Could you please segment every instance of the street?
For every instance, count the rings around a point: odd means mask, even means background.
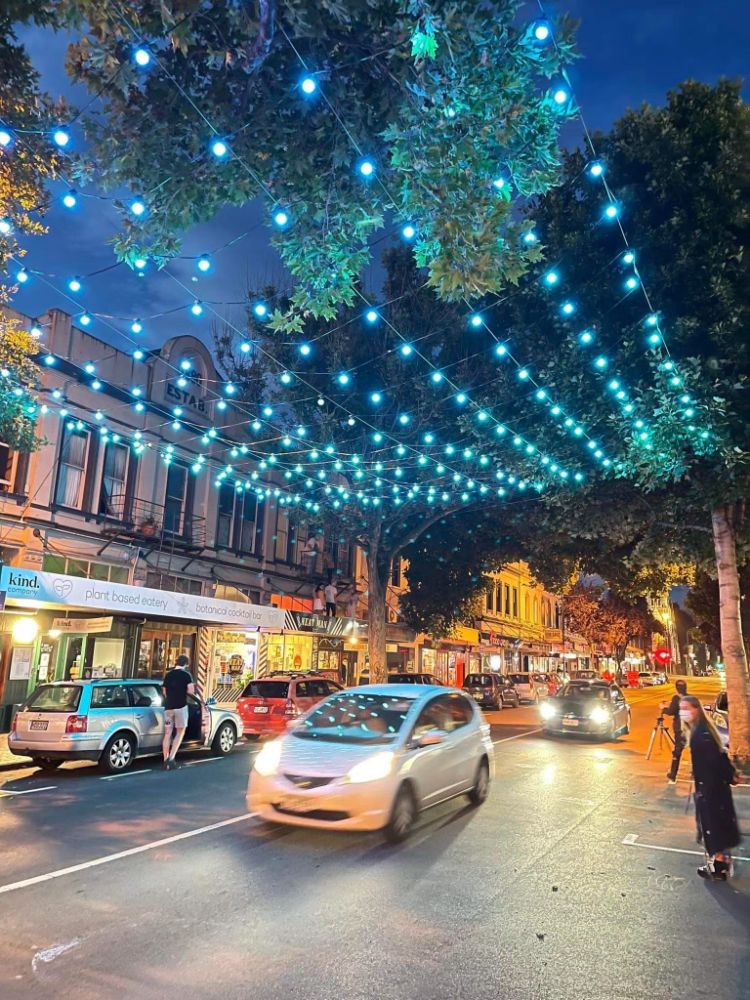
[[[6,927],[0,947],[0,991],[4,998],[234,998],[330,1000],[364,998],[529,998],[552,998],[750,997],[750,865],[741,861],[730,884],[705,884],[694,873],[702,858],[687,800],[690,786],[685,765],[676,788],[666,786],[667,747],[643,759],[656,714],[671,686],[631,692],[634,732],[613,744],[543,737],[532,706],[490,714],[495,745],[495,777],[489,801],[477,811],[460,799],[424,814],[413,836],[400,848],[385,847],[380,837],[265,827],[246,814],[244,797],[253,744],[243,745],[225,760],[188,753],[178,771],[166,774],[152,758],[139,762],[132,772],[105,780],[89,765],[67,765],[51,775],[25,768],[0,774],[0,899]],[[746,831],[750,825],[750,787],[734,796]],[[690,689],[706,701],[719,689],[712,680],[691,680]],[[736,855],[750,857],[747,838]]]

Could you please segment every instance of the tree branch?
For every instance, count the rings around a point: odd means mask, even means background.
[[[254,74],[262,65],[270,53],[275,31],[275,0],[258,0],[258,13],[259,23],[258,32],[252,44],[248,46],[241,63],[243,69],[249,74]]]

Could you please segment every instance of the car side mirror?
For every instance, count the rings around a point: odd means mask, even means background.
[[[441,744],[444,740],[444,734],[440,732],[430,732],[424,734],[416,740],[416,745],[421,748],[424,748]]]

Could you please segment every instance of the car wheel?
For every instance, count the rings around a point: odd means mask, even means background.
[[[130,768],[135,758],[135,742],[132,736],[126,733],[117,733],[108,741],[100,758],[100,766],[105,772],[110,774],[123,772]]]
[[[489,794],[490,780],[489,766],[487,760],[483,759],[480,763],[478,768],[474,786],[468,793],[468,798],[473,805],[478,806],[485,802]]]
[[[53,759],[46,757],[33,757],[32,760],[34,765],[46,771],[52,771],[57,769],[64,762],[60,759]]]
[[[211,745],[212,751],[226,756],[232,751],[235,745],[237,737],[235,726],[230,722],[225,722],[220,727],[213,740]]]
[[[396,796],[389,821],[384,830],[386,840],[392,844],[397,844],[402,842],[409,836],[417,815],[417,807],[414,795],[408,785],[402,785]]]

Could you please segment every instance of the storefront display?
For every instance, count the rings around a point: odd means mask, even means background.
[[[275,634],[267,636],[267,660],[269,673],[286,672],[309,672],[315,669],[316,664],[314,658],[314,637],[310,634]]]
[[[240,632],[217,630],[214,639],[212,662],[212,680],[214,684],[236,686],[242,680],[252,679],[256,673],[259,633],[240,631]]]

